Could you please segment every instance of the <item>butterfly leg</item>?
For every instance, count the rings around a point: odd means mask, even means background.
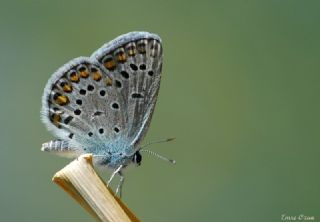
[[[123,187],[125,177],[124,176],[120,170],[118,173],[119,177],[120,175],[120,180],[116,190],[116,195],[119,195],[120,199],[122,196],[122,185]]]
[[[123,166],[124,165],[120,165],[112,174],[109,179],[107,183],[108,188],[112,180],[117,173],[119,173]]]

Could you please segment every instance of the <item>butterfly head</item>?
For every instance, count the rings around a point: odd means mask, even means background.
[[[138,150],[137,153],[136,151],[132,157],[132,161],[135,165],[140,166],[141,165],[142,157],[142,156]]]

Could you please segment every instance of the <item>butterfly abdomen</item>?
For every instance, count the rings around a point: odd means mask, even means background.
[[[48,142],[42,144],[42,146],[41,150],[43,151],[52,153],[67,157],[74,157],[79,155],[79,153],[74,149],[69,146],[69,142],[68,141],[58,140],[52,140]]]

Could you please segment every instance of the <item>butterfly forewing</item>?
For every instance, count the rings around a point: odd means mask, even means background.
[[[162,47],[160,38],[156,35],[148,33],[129,33],[116,39],[100,48],[92,55],[110,75],[114,81],[121,106],[120,108],[124,115],[125,123],[119,130],[123,132],[123,139],[126,145],[132,145],[137,149],[138,144],[144,136],[149,125],[156,102],[160,84],[162,61]]]

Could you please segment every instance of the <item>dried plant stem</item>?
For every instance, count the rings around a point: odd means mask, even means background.
[[[111,189],[107,188],[105,184],[93,169],[92,162],[92,154],[84,154],[69,164],[54,175],[53,180],[56,183],[61,187],[79,203],[84,208],[98,221],[109,222],[139,222],[136,216],[122,203],[120,199],[115,196]]]

